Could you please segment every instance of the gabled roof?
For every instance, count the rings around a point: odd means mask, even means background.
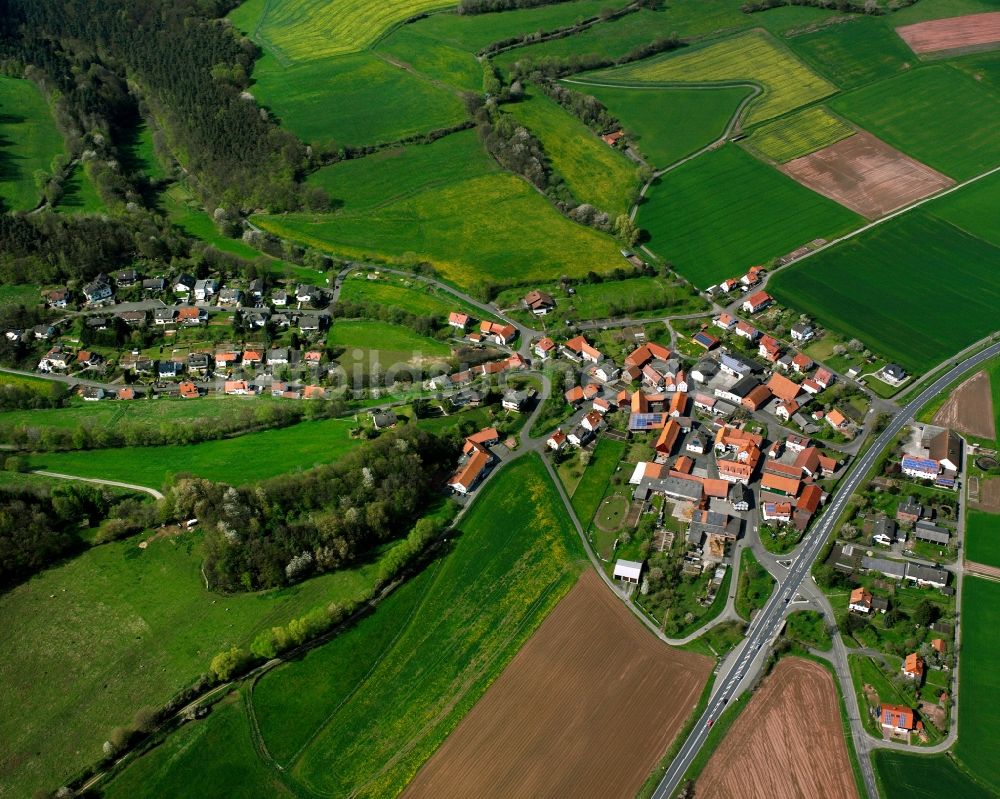
[[[771,393],[783,401],[788,402],[795,400],[801,390],[798,385],[788,378],[775,372],[768,381],[767,386]]]
[[[822,489],[818,486],[813,484],[805,487],[799,497],[795,509],[811,514],[815,513],[819,506],[822,498]]]

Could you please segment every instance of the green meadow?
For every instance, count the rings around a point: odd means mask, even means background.
[[[341,347],[346,350],[339,360],[345,367],[353,363],[374,365],[375,360],[384,369],[395,365],[432,359],[446,359],[451,353],[451,347],[444,342],[421,335],[406,327],[376,320],[350,320],[338,319],[332,324],[327,339],[328,347]]]
[[[579,201],[590,204],[611,214],[612,218],[626,211],[628,197],[638,184],[635,164],[628,160],[624,154],[608,146],[588,127],[534,87],[529,87],[530,94],[523,101],[509,106],[510,113],[523,125],[538,137],[555,171],[564,178],[569,189]]]
[[[593,518],[608,487],[611,479],[618,467],[627,448],[627,442],[602,437],[593,451],[591,459],[571,498],[571,502],[579,520],[586,527]]]
[[[829,102],[833,110],[907,154],[960,181],[1000,164],[1000,138],[994,134],[1000,127],[1000,96],[957,69],[942,63],[907,72],[839,96]]]
[[[877,780],[886,799],[940,799],[943,795],[953,799],[981,799],[989,793],[960,768],[949,755],[921,755],[876,748],[871,754]]]
[[[141,538],[97,546],[0,596],[0,669],[0,737],[5,741],[0,797],[18,799],[42,788],[55,790],[63,779],[100,757],[102,744],[114,726],[129,724],[138,708],[159,706],[206,671],[214,654],[233,645],[246,646],[262,629],[285,624],[317,606],[352,600],[365,594],[377,574],[377,562],[324,575],[286,589],[225,597],[206,591],[201,573],[201,534],[195,531],[154,541],[144,550],[137,546]]]
[[[969,510],[967,517],[967,523],[965,553],[966,558],[971,561],[993,566],[1000,567],[1000,514],[989,513],[973,510]]]
[[[38,454],[29,458],[33,468],[87,477],[103,478],[160,488],[173,474],[188,473],[211,480],[221,481],[239,485],[333,461],[359,443],[348,435],[354,421],[347,418],[303,422],[288,427],[189,445],[121,448]]]
[[[198,203],[187,188],[179,184],[174,184],[160,194],[160,202],[172,223],[189,235],[211,245],[220,251],[251,260],[260,257],[261,253],[240,240],[227,237],[220,232],[212,218]]]
[[[7,305],[23,305],[29,308],[36,306],[41,302],[40,287],[34,284],[4,284],[0,286],[0,307]],[[12,377],[10,374],[6,377]]]
[[[374,51],[381,56],[415,71],[422,76],[462,90],[481,91],[483,82],[483,69],[471,51],[451,45],[427,35],[419,24],[409,24],[397,28],[375,46]]]
[[[509,174],[495,173],[432,188],[383,207],[363,212],[327,214],[254,215],[253,222],[274,234],[339,255],[363,260],[380,258],[407,263],[426,259],[447,279],[468,288],[486,282],[523,282],[561,275],[581,276],[593,271],[604,274],[620,264],[619,245],[609,236],[564,218],[524,180]]]
[[[654,182],[644,204],[640,206],[637,222],[650,233],[650,248],[701,289],[730,276],[742,274],[749,266],[770,261],[818,238],[831,239],[861,225],[861,217],[808,189],[756,159],[737,145],[729,144],[692,160]]]
[[[951,65],[961,70],[978,82],[988,87],[996,93],[1000,93],[1000,55],[996,52],[977,53],[950,60]]]
[[[60,213],[95,213],[104,210],[103,202],[82,163],[78,163],[72,170],[69,176],[63,185],[64,193],[55,206]]]
[[[933,215],[975,236],[1000,247],[1000,216],[997,212],[1000,202],[1000,173],[996,173],[958,191],[952,193],[934,202],[929,208]]]
[[[465,111],[456,93],[394,65],[368,51],[307,62],[286,67],[266,53],[257,63],[253,75],[254,83],[250,90],[261,105],[268,109],[292,132],[305,142],[331,149],[391,142],[410,136],[453,125],[465,119]]]
[[[35,176],[36,172],[50,173],[54,157],[63,152],[63,140],[56,127],[46,100],[32,82],[0,75],[0,210],[30,210],[39,202],[40,195]]]
[[[888,222],[780,272],[769,281],[769,291],[783,304],[812,315],[823,325],[844,335],[862,340],[870,349],[898,362],[912,372],[922,372],[995,329],[995,310],[1000,302],[1000,286],[993,277],[1000,249],[972,236],[920,209]],[[941,264],[947,264],[947,279],[942,275]],[[906,302],[898,300],[905,286]]]
[[[343,281],[340,298],[344,301],[377,303],[384,306],[395,307],[414,314],[445,318],[453,311],[465,312],[474,319],[497,319],[493,315],[488,314],[433,285],[424,283],[401,276],[384,273],[376,280],[369,280],[363,272],[349,274]]]
[[[750,92],[749,88],[717,88],[631,89],[591,84],[584,78],[565,81],[569,88],[595,97],[617,118],[641,151],[654,167],[663,168],[715,141],[724,133],[730,120],[741,102]]]

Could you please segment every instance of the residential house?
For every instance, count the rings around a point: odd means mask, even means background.
[[[116,272],[114,276],[116,285],[121,288],[130,287],[138,283],[141,277],[140,273],[135,268],[128,268]]]
[[[897,541],[898,529],[895,522],[884,515],[880,515],[876,520],[874,524],[873,542],[885,546],[891,546]]]
[[[765,335],[759,340],[758,351],[760,356],[773,363],[780,357],[781,349],[779,342],[771,336]]]
[[[901,668],[904,679],[913,680],[919,684],[923,678],[925,670],[925,662],[916,652],[906,655]]]
[[[723,313],[713,319],[713,325],[727,331],[731,331],[737,324],[739,320],[735,317],[728,313]]]
[[[908,524],[914,524],[922,518],[924,508],[918,503],[917,503],[913,496],[909,496],[897,507],[896,518],[897,521]]]
[[[793,371],[799,374],[803,374],[807,372],[813,367],[814,363],[812,359],[803,353],[800,352],[795,354],[792,359],[791,364]]]
[[[899,734],[908,733],[915,728],[914,717],[914,712],[910,708],[900,705],[882,704],[880,714],[881,726],[888,731]]]
[[[511,324],[502,324],[484,321],[480,325],[480,331],[484,338],[491,338],[496,344],[507,346],[517,337],[518,333],[517,329]]]
[[[241,355],[240,353],[232,351],[221,351],[215,354],[215,365],[216,369],[223,369],[233,367],[239,364]]]
[[[236,306],[242,304],[243,294],[239,288],[226,287],[219,292],[217,301],[220,306]],[[197,295],[197,287],[196,289],[196,297]]]
[[[585,446],[594,436],[592,431],[580,425],[576,425],[567,436],[567,441],[574,446],[579,447]]]
[[[721,343],[719,339],[703,329],[692,336],[692,341],[700,346],[707,351],[709,351],[716,347]]]
[[[532,290],[522,298],[522,303],[525,308],[536,315],[545,315],[555,308],[556,304],[552,296],[544,292],[536,290]]]
[[[249,282],[247,290],[248,295],[255,301],[259,301],[263,299],[264,287],[264,281],[260,278],[256,278]]]
[[[105,398],[105,392],[103,388],[91,386],[85,386],[80,389],[80,396],[85,401],[99,401]]]
[[[592,409],[603,415],[605,415],[613,410],[613,404],[608,400],[602,397],[595,397],[592,402]]]
[[[564,395],[566,402],[575,407],[580,405],[585,399],[584,391],[581,386],[576,386],[566,391]]]
[[[754,314],[769,306],[774,301],[765,291],[758,291],[747,298],[743,303],[741,307],[747,313]]]
[[[385,410],[376,410],[371,413],[374,429],[381,430],[392,428],[397,424],[398,420],[396,413],[390,409]]]
[[[939,474],[940,468],[937,461],[930,458],[911,455],[903,455],[901,462],[901,471],[906,475],[918,479],[931,480],[935,480]]]
[[[734,510],[739,511],[749,511],[752,499],[752,492],[748,486],[740,482],[735,482],[730,485],[728,499]]]
[[[144,294],[160,294],[167,290],[167,282],[165,278],[159,277],[150,278],[142,280],[141,287]]]
[[[790,329],[790,333],[792,341],[804,342],[813,338],[814,334],[814,329],[810,324],[803,322],[799,322],[792,325]]]
[[[117,317],[121,319],[130,327],[139,327],[144,325],[146,320],[146,312],[141,310],[136,310],[134,311],[125,311],[117,313]]]
[[[314,314],[301,314],[298,320],[299,332],[307,334],[318,333],[321,329],[324,317]]]
[[[107,275],[101,273],[91,281],[84,285],[82,292],[86,301],[90,303],[100,302],[113,297],[113,291],[110,280]]]
[[[117,390],[116,399],[123,400],[133,400],[135,397],[135,390],[130,387],[124,387]]]
[[[929,586],[943,589],[948,584],[949,572],[941,567],[931,566],[915,563],[911,561],[906,564],[904,579],[913,582],[919,586],[924,587]]]
[[[891,363],[883,367],[882,372],[882,379],[892,385],[898,385],[906,379],[907,375],[906,371],[899,364]]]
[[[810,447],[811,443],[810,438],[799,435],[791,434],[786,437],[786,447],[791,452],[800,453]]]
[[[948,529],[938,526],[927,520],[921,520],[916,522],[913,532],[913,536],[916,540],[923,541],[947,547],[949,545],[951,533]]]
[[[201,279],[196,281],[193,288],[194,298],[196,302],[203,302],[209,300],[217,294],[219,282],[211,277],[206,279]]]
[[[487,473],[493,457],[488,450],[476,447],[456,472],[448,481],[448,485],[458,494],[466,495],[471,492]]]
[[[465,332],[470,322],[470,318],[468,314],[457,312],[450,312],[448,319],[449,326],[453,327]]]
[[[246,381],[242,380],[237,380],[233,381],[224,381],[224,393],[228,395],[244,395],[250,392]]]
[[[731,542],[738,538],[741,530],[742,520],[738,517],[730,516],[724,513],[710,510],[695,510],[692,515],[687,532],[687,542],[693,546],[700,546],[706,537],[715,536]]]
[[[616,381],[619,377],[622,371],[611,361],[606,359],[601,361],[591,369],[590,373],[599,380],[606,383]]]
[[[264,358],[263,352],[258,350],[247,350],[243,352],[242,360],[244,365],[254,367],[260,366],[263,362]]]
[[[536,355],[543,360],[547,360],[552,356],[556,346],[554,341],[548,337],[542,337],[535,345],[533,350]]]
[[[73,293],[68,288],[62,288],[45,292],[43,296],[50,307],[59,309],[66,308]]]
[[[749,375],[740,379],[734,384],[728,388],[716,388],[714,392],[717,397],[736,404],[741,404],[743,399],[761,384],[753,377]]]
[[[567,444],[567,437],[561,428],[557,428],[549,437],[546,442],[547,446],[554,451],[559,451]]]
[[[796,502],[793,518],[793,522],[797,529],[805,530],[812,518],[818,510],[823,501],[823,491],[819,486],[813,484],[804,487]]]
[[[179,395],[183,398],[188,399],[199,398],[200,393],[195,383],[188,381],[184,381],[179,384]]]
[[[600,351],[595,348],[581,335],[570,339],[562,345],[561,352],[567,357],[577,362],[584,361],[596,364],[600,362],[604,357]]]
[[[800,407],[798,403],[794,401],[790,402],[781,402],[775,410],[775,416],[781,420],[787,422],[799,411]]]
[[[812,379],[823,389],[829,388],[830,386],[834,384],[836,377],[830,370],[824,367],[822,367],[817,370]]]
[[[863,587],[860,586],[852,590],[849,599],[849,610],[859,613],[868,614],[872,611],[872,594]]]
[[[741,399],[741,405],[752,412],[754,412],[765,406],[771,400],[772,395],[769,389],[763,385],[757,385],[745,396]]]
[[[579,424],[585,429],[595,433],[599,431],[604,425],[604,420],[602,414],[593,410],[584,415]]]
[[[189,294],[193,289],[196,283],[195,278],[186,273],[181,273],[173,280],[172,289],[175,294]]]
[[[183,372],[184,364],[181,362],[170,360],[160,360],[157,366],[157,374],[160,379],[173,379]]]
[[[771,376],[766,385],[771,393],[780,400],[784,402],[792,402],[796,400],[800,393],[800,387],[793,381],[782,375],[776,373]]]
[[[307,284],[300,284],[296,287],[295,296],[296,301],[301,304],[313,305],[321,301],[323,296],[322,291],[317,287]]]
[[[177,310],[173,307],[154,309],[153,316],[154,324],[162,326],[165,325],[173,324],[177,316]]]
[[[276,307],[286,307],[288,303],[288,293],[283,289],[279,289],[272,292],[271,299],[272,304]]]
[[[625,366],[641,369],[646,364],[654,360],[665,361],[669,361],[671,357],[671,352],[668,347],[652,342],[648,342],[638,347],[625,358]]]
[[[204,372],[208,370],[212,360],[208,353],[192,353],[188,355],[187,364],[188,371],[197,373]]]
[[[755,342],[761,335],[759,331],[752,325],[747,322],[741,320],[735,325],[735,334],[744,338],[751,342]]]
[[[759,367],[754,363],[743,358],[729,353],[723,353],[720,358],[720,367],[723,372],[732,376],[739,377],[745,377],[755,372],[759,371]]]
[[[707,450],[707,439],[703,434],[696,432],[689,436],[685,444],[685,450],[695,454],[704,454]]]
[[[178,308],[176,320],[180,324],[187,326],[196,326],[206,324],[208,320],[208,313],[205,309],[192,306],[183,306]]]
[[[243,317],[248,328],[253,329],[264,329],[271,318],[270,310],[266,309],[243,310]]]
[[[286,346],[279,348],[273,348],[267,352],[267,364],[274,366],[283,366],[289,364],[289,350]]]
[[[790,523],[792,519],[793,507],[792,503],[787,501],[764,501],[761,506],[761,510],[762,518],[766,521],[771,521],[780,524]]]
[[[692,379],[698,382],[703,383],[707,382],[718,373],[719,366],[715,361],[706,359],[698,362],[690,371],[690,375]]]
[[[837,432],[846,433],[850,427],[850,423],[847,417],[838,409],[834,408],[825,417],[828,424]]]
[[[520,413],[525,407],[530,397],[534,393],[527,390],[516,390],[510,389],[504,392],[502,399],[502,408]]]

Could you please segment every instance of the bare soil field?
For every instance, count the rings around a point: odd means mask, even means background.
[[[965,560],[964,565],[966,573],[1000,581],[1000,568],[988,565]]]
[[[485,799],[519,796],[594,796],[632,799],[692,711],[713,667],[710,658],[670,648],[649,634],[593,572],[589,569],[405,790],[407,799],[467,796]]]
[[[879,218],[899,208],[935,193],[953,184],[953,180],[893,148],[868,132],[860,132],[829,146],[787,163],[781,168],[798,182],[831,199],[869,219]]]
[[[780,661],[731,728],[696,782],[696,794],[699,799],[726,799],[739,796],[781,799],[821,796],[825,799],[856,799],[857,793],[842,727],[838,701],[831,675],[819,664],[799,658],[787,658]]]
[[[950,427],[962,433],[986,439],[994,440],[996,435],[990,378],[987,372],[980,371],[961,384],[935,414],[933,422],[937,426]]]
[[[980,482],[979,498],[974,507],[987,512],[1000,513],[1000,478],[984,478]]]
[[[989,12],[928,21],[897,28],[896,31],[915,53],[922,54],[963,49],[981,49],[987,46],[1000,44],[1000,12]]]

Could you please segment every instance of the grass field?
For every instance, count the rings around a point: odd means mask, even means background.
[[[332,461],[357,445],[357,441],[348,437],[353,421],[347,418],[299,423],[289,427],[190,445],[111,449],[38,454],[31,457],[31,467],[86,477],[104,478],[159,488],[173,474],[190,473],[207,479],[242,484]]]
[[[61,780],[97,758],[112,727],[128,723],[139,707],[160,705],[206,670],[213,655],[233,644],[246,645],[262,629],[284,624],[317,606],[362,596],[378,569],[375,563],[323,576],[278,591],[222,597],[205,591],[201,572],[200,534],[194,532],[152,542],[145,551],[137,548],[138,539],[98,546],[0,596],[0,613],[6,621],[0,628],[0,680],[8,689],[0,693],[0,736],[5,741],[0,796],[12,799],[29,796],[38,788],[55,789]]]
[[[791,49],[819,72],[841,88],[849,89],[893,75],[917,64],[918,60],[892,29],[886,19],[875,17],[856,17],[852,20],[823,27],[817,30],[788,38],[786,42]]]
[[[966,556],[968,560],[993,566],[1000,567],[1000,515],[978,511],[970,510],[967,517],[966,548]]]
[[[967,179],[1000,163],[1000,138],[992,134],[1000,127],[1000,96],[960,71],[946,65],[933,65],[893,77],[834,98],[830,103],[832,109],[907,154],[957,180]],[[962,125],[953,124],[956,119],[962,119]]]
[[[8,305],[12,305],[16,306],[23,305],[29,308],[36,306],[41,302],[40,291],[40,287],[35,284],[5,284],[0,286],[0,307]],[[6,377],[13,377],[11,374]]]
[[[995,329],[995,309],[1000,301],[1000,287],[993,277],[1000,250],[918,209],[774,275],[768,289],[781,303],[814,316],[822,325],[865,342],[867,346],[914,372],[923,371]],[[942,279],[939,263],[948,263],[948,279]],[[899,303],[900,289],[906,292],[906,303]]]
[[[279,2],[264,0],[248,0],[229,15],[234,24],[286,63],[310,60],[357,51],[372,43],[393,26],[421,13],[452,5],[448,0],[345,0],[333,4],[325,0],[286,0]]]
[[[63,185],[64,193],[56,205],[56,210],[62,213],[95,213],[104,209],[104,205],[94,185],[82,164],[77,164]]]
[[[420,25],[411,24],[399,27],[378,43],[374,49],[376,53],[412,69],[424,76],[462,90],[481,91],[483,83],[483,69],[470,50],[464,50],[433,38],[421,32]]]
[[[744,620],[749,621],[753,612],[763,607],[767,602],[774,588],[775,580],[762,565],[758,562],[749,548],[744,548],[741,553],[739,577],[734,605],[735,610]]]
[[[938,19],[984,12],[995,11],[996,7],[994,0],[936,0],[932,3],[917,4],[901,9],[892,15],[892,22],[895,27],[932,19]]]
[[[824,148],[853,134],[856,130],[823,106],[813,106],[756,128],[746,140],[748,145],[768,159],[784,163]]]
[[[325,188],[332,198],[343,203],[343,208],[349,212],[365,208],[379,208],[433,188],[449,185],[465,179],[500,171],[499,165],[487,155],[475,131],[469,130],[453,134],[426,145],[416,145],[382,150],[365,157],[345,161],[322,168],[308,177],[308,183]]]
[[[650,190],[647,202],[639,207],[638,224],[650,232],[652,250],[675,265],[677,271],[701,288],[745,271],[748,267],[783,255],[819,237],[829,239],[861,224],[862,218],[806,188],[749,155],[737,145],[730,144],[703,155],[667,174]]]
[[[200,206],[187,188],[179,184],[173,184],[160,195],[160,201],[171,222],[192,237],[200,239],[221,251],[252,260],[261,256],[261,253],[238,239],[232,239],[220,233],[213,220]]]
[[[430,262],[448,279],[469,288],[488,280],[496,282],[552,279],[562,275],[581,276],[592,270],[604,274],[622,263],[618,245],[611,237],[565,219],[527,183],[512,175],[495,173],[431,189],[374,211],[323,215],[297,214],[252,217],[256,224],[278,235],[343,256],[361,259],[380,258],[411,263],[422,259]]]
[[[978,82],[988,87],[996,93],[1000,93],[1000,54],[994,52],[990,53],[978,53],[951,60],[951,65],[961,70]]]
[[[594,79],[621,84],[654,84],[751,82],[761,86],[764,92],[748,106],[744,122],[747,126],[772,118],[829,95],[837,90],[834,86],[810,70],[764,31],[750,31],[719,42],[628,65],[617,69],[593,73]]]
[[[389,63],[371,52],[363,52],[283,67],[273,56],[265,55],[256,64],[251,91],[261,105],[273,112],[285,126],[305,142],[333,149],[344,145],[360,146],[396,141],[405,137],[453,125],[465,119],[465,111],[458,97],[452,92]]]
[[[1000,197],[1000,173],[997,173],[936,201],[930,207],[932,214],[975,236],[1000,247],[1000,214],[996,213]]]
[[[529,87],[529,94],[524,101],[508,106],[512,115],[539,139],[555,171],[564,178],[569,189],[579,201],[591,204],[615,217],[625,211],[630,192],[638,185],[636,166],[621,153],[605,144],[593,131],[534,87]]]
[[[34,84],[29,81],[0,75],[0,210],[31,210],[41,198],[35,179],[35,172],[49,172],[54,157],[63,151],[63,141],[55,125],[46,101]]]
[[[962,608],[962,654],[959,667],[959,677],[961,685],[959,716],[959,738],[954,750],[955,754],[973,776],[989,786],[996,793],[1000,793],[1000,748],[991,745],[1000,729],[1000,710],[994,700],[1000,690],[1000,671],[993,667],[998,655],[996,631],[1000,621],[1000,583],[968,576],[963,585]]]
[[[917,755],[883,749],[877,749],[872,752],[872,759],[878,782],[886,799],[940,799],[943,795],[953,799],[980,799],[989,794],[958,767],[949,755]]]
[[[574,90],[594,96],[606,106],[611,114],[618,118],[625,129],[636,142],[638,148],[655,167],[662,168],[706,146],[721,136],[740,103],[752,91],[746,87],[706,89],[687,88],[661,89],[630,89],[577,83],[571,81],[566,84]]]
[[[344,302],[373,302],[384,306],[395,307],[417,315],[445,317],[452,311],[462,311],[477,319],[487,318],[498,322],[496,318],[438,288],[400,276],[385,273],[377,280],[369,280],[361,273],[355,273],[348,276],[343,282],[340,297]]]
[[[592,519],[627,448],[627,442],[602,437],[593,452],[591,460],[571,497],[571,503],[581,523],[586,527]]]
[[[447,344],[421,335],[409,328],[375,320],[336,320],[332,326],[327,338],[328,345],[360,350],[399,354],[406,361],[434,356],[447,357],[451,351]]]
[[[787,617],[785,635],[808,646],[825,651],[832,649],[832,640],[828,629],[828,624],[825,618],[821,613],[811,610],[791,612]]]

